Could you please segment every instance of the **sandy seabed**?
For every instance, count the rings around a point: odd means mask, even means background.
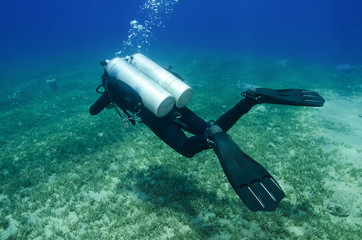
[[[315,90],[327,99],[324,108],[312,108],[275,105],[260,105],[255,107],[228,132],[244,151],[270,171],[287,194],[275,212],[250,212],[231,188],[213,151],[205,151],[190,159],[184,158],[165,145],[141,123],[125,130],[114,110],[106,110],[96,116],[89,116],[88,107],[99,97],[94,90],[99,84],[102,70],[98,65],[66,66],[49,74],[29,75],[26,81],[21,81],[27,74],[7,76],[14,84],[6,84],[0,90],[0,239],[339,239],[359,239],[361,226],[362,92],[362,69],[358,68],[349,74],[337,72],[333,66],[324,66],[287,59],[276,59],[257,56],[236,56],[229,53],[186,52],[182,53],[153,52],[150,57],[165,66],[171,65],[194,90],[193,100],[188,106],[207,121],[214,119],[234,105],[241,97],[240,93],[250,86],[277,88],[299,88]],[[55,78],[59,88],[50,92],[45,83],[48,78]]]

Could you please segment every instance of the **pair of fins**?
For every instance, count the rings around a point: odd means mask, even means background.
[[[235,191],[248,208],[252,211],[274,211],[278,206],[280,202],[284,197],[285,193],[273,177],[265,168],[242,151],[230,136],[217,125],[212,125],[208,131],[208,136],[212,143],[215,152],[218,157],[227,178]],[[270,103],[288,105],[322,107],[325,101],[318,93],[306,90],[293,89],[276,90],[261,88],[247,90],[243,95],[247,98],[251,98],[259,103]]]

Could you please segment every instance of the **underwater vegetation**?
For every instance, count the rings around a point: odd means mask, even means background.
[[[276,212],[250,212],[237,196],[229,184],[215,155],[211,150],[203,152],[190,159],[184,158],[168,147],[141,124],[125,129],[114,110],[106,110],[97,116],[89,116],[88,108],[98,97],[93,88],[99,84],[102,70],[97,64],[59,70],[51,75],[57,82],[57,89],[50,92],[46,85],[47,75],[35,77],[0,89],[0,239],[356,239],[360,239],[361,219],[361,169],[360,160],[362,149],[342,139],[333,138],[334,134],[354,136],[354,126],[338,124],[328,112],[334,110],[333,104],[344,98],[356,110],[361,102],[362,86],[360,82],[362,72],[357,69],[347,75],[331,67],[315,65],[291,60],[283,60],[250,56],[235,56],[224,53],[177,53],[153,52],[151,56],[164,66],[171,65],[194,90],[194,97],[188,106],[198,114],[208,120],[215,119],[239,100],[241,92],[249,86],[260,86],[274,88],[304,88],[317,91],[328,100],[325,107],[317,109],[275,105],[259,105],[246,115],[230,130],[230,134],[243,150],[269,170],[287,193]],[[353,113],[358,124],[360,112]]]

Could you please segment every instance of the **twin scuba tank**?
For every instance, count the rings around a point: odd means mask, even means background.
[[[168,114],[174,106],[181,108],[187,105],[191,99],[193,94],[193,89],[171,73],[160,66],[142,54],[137,53],[129,57],[123,58],[117,57],[107,62],[106,71],[110,77],[115,78],[127,84],[139,94],[145,107],[158,117],[162,117]]]

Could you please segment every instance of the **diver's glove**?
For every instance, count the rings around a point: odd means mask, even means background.
[[[325,99],[316,92],[307,90],[299,89],[286,89],[276,90],[265,88],[250,88],[245,92],[241,94],[251,100],[256,101],[256,103],[267,103],[287,105],[299,106],[303,106],[320,107],[324,105]]]

